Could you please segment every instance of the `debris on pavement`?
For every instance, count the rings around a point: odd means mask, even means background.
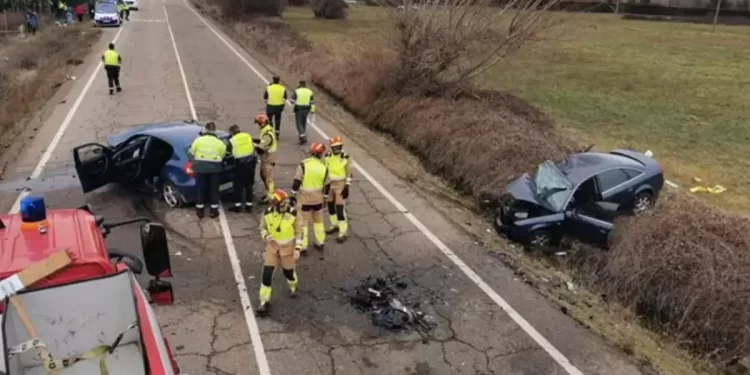
[[[349,301],[356,310],[369,314],[374,325],[383,328],[393,331],[401,331],[413,328],[421,332],[431,331],[436,325],[430,316],[419,310],[420,302],[412,302],[413,298],[404,291],[409,287],[407,283],[394,275],[389,275],[384,277],[368,277],[362,280],[349,294]]]

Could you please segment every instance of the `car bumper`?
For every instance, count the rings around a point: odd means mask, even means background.
[[[497,215],[494,220],[493,224],[495,229],[500,236],[507,239],[515,241],[522,241],[525,237],[525,232],[518,227],[512,224],[509,225],[502,222],[500,215]]]
[[[119,22],[121,21],[94,21],[94,23],[96,26],[105,27],[119,27],[121,23]]]
[[[177,189],[183,198],[186,203],[191,203],[195,202],[197,195],[197,189],[194,178],[189,183],[185,184],[176,184]],[[221,196],[225,196],[233,191],[233,183],[230,179],[222,178],[220,182],[219,191]]]

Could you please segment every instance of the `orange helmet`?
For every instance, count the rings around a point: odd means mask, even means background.
[[[269,120],[266,114],[258,114],[255,118],[255,123],[261,126],[265,125]]]
[[[339,136],[335,136],[329,140],[330,144],[331,147],[342,146],[343,146],[343,141],[341,137]]]
[[[288,195],[287,194],[284,190],[280,189],[276,189],[272,196],[272,200],[277,203],[279,203],[283,202],[288,199]]]
[[[310,145],[309,149],[311,154],[321,156],[325,153],[326,149],[324,145],[318,142],[314,142]]]

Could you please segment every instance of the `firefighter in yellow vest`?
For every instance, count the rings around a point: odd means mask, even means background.
[[[304,80],[299,82],[299,86],[292,95],[293,111],[294,112],[296,125],[299,137],[299,144],[301,145],[307,143],[306,129],[307,121],[312,108],[314,107],[314,99],[313,92],[306,86],[306,82]]]
[[[257,146],[257,151],[260,156],[260,178],[266,188],[266,192],[260,203],[268,203],[275,189],[275,185],[272,176],[275,165],[276,152],[278,147],[278,141],[275,135],[274,130],[267,116],[263,114],[258,114],[255,119],[255,123],[260,127],[260,134],[259,139],[253,141]]]
[[[351,171],[351,160],[349,155],[343,151],[343,140],[338,135],[330,139],[330,145],[331,149],[325,156],[324,161],[328,169],[328,183],[324,191],[328,198],[327,201],[328,210],[331,226],[325,233],[332,234],[338,232],[337,242],[341,243],[345,241],[347,237],[348,226],[347,215],[345,208],[345,202],[349,195],[349,190],[353,175]]]
[[[313,142],[310,146],[310,157],[303,160],[297,168],[294,178],[291,196],[299,212],[297,238],[297,247],[303,255],[307,255],[308,237],[308,221],[312,218],[315,242],[314,247],[323,252],[325,239],[325,228],[323,220],[323,210],[325,199],[323,191],[328,174],[328,170],[323,160],[325,153],[325,146],[318,142]]]
[[[122,59],[118,52],[116,52],[114,43],[110,43],[107,50],[102,54],[102,59],[107,77],[109,90],[109,94],[113,95],[115,87],[118,93],[122,91],[119,80],[120,66]]]
[[[287,97],[287,93],[285,87],[280,82],[280,76],[273,76],[271,84],[266,89],[264,93],[264,100],[266,104],[266,115],[272,122],[275,132],[276,138],[278,139],[280,135],[280,126],[282,115]]]
[[[219,178],[220,174],[224,169],[223,161],[226,153],[226,144],[216,134],[216,125],[212,121],[206,124],[204,129],[200,136],[195,139],[190,146],[189,153],[192,158],[192,169],[195,174],[197,191],[196,204],[196,213],[199,218],[203,218],[205,203],[208,197],[210,204],[210,217],[215,219],[219,214]]]
[[[244,209],[248,213],[252,211],[253,201],[253,194],[255,171],[257,163],[257,159],[254,148],[254,143],[253,139],[248,133],[240,131],[239,125],[232,125],[229,130],[231,136],[227,150],[234,158],[233,188],[234,198],[234,206],[229,209],[234,212],[240,212]]]
[[[265,242],[265,257],[261,280],[259,295],[260,302],[257,311],[258,315],[265,316],[268,312],[271,298],[273,275],[276,269],[280,265],[289,286],[292,298],[296,296],[296,290],[298,282],[298,277],[296,271],[296,261],[299,257],[299,252],[295,249],[296,229],[296,212],[294,208],[289,202],[287,194],[283,190],[277,189],[272,196],[271,204],[265,211],[260,221],[261,236]]]

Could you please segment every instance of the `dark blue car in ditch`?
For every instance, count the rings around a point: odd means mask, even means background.
[[[616,150],[608,153],[590,152],[575,154],[561,162],[546,161],[539,165],[535,174],[526,173],[508,185],[501,194],[495,220],[495,227],[501,233],[534,249],[545,251],[558,244],[564,236],[571,236],[580,240],[606,246],[611,232],[613,219],[621,214],[640,213],[652,207],[658,198],[664,183],[662,166],[653,159],[641,153],[628,150]]]
[[[118,183],[129,188],[157,196],[169,206],[175,208],[184,206],[195,201],[196,193],[196,183],[188,155],[188,151],[193,140],[200,135],[203,125],[190,121],[179,121],[163,123],[143,124],[129,129],[108,138],[107,144],[89,143],[78,146],[73,151],[74,160],[79,179],[84,193],[92,191],[110,183]],[[234,160],[229,154],[224,161],[224,169],[220,178],[220,192],[225,193],[232,191],[232,181]],[[229,138],[228,133],[220,131],[216,134],[227,143]]]

